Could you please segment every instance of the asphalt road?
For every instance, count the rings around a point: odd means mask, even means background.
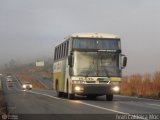
[[[123,119],[127,118],[132,119],[136,116],[135,120],[136,119],[149,119],[154,117],[155,119],[153,120],[159,120],[160,118],[160,101],[158,100],[143,99],[139,98],[132,97],[120,96],[116,95],[113,101],[107,101],[105,100],[105,96],[99,97],[98,98],[94,100],[90,100],[85,97],[77,96],[76,96],[75,100],[69,100],[65,98],[59,98],[55,97],[55,92],[52,90],[37,90],[23,91],[20,84],[17,79],[13,78],[13,87],[9,87],[5,77],[3,77],[2,81],[6,100],[8,105],[9,114],[18,115],[18,120],[21,119],[25,119],[30,116],[33,119],[53,119],[53,118],[57,120],[60,119],[65,119],[69,120],[76,119],[93,119],[97,120],[110,118],[108,119]],[[37,116],[41,118],[36,118]],[[15,117],[17,116],[12,116]],[[85,116],[84,118],[82,117]]]

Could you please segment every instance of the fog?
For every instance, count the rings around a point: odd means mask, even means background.
[[[0,0],[0,65],[2,66],[6,63],[13,59],[21,63],[23,63],[46,57],[52,57],[53,55],[54,46],[61,42],[65,36],[68,36],[69,34],[81,32],[95,32],[108,33],[115,34],[121,37],[122,43],[122,49],[123,53],[127,55],[128,59],[128,64],[126,68],[123,73],[125,74],[142,73],[151,73],[160,70],[160,46],[160,13],[159,15],[160,7],[160,1],[158,0],[150,1],[152,0],[65,0]]]

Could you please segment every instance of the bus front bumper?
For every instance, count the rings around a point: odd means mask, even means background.
[[[110,84],[73,84],[72,89],[73,93],[81,95],[90,95],[94,94],[95,95],[102,95],[109,94],[113,92],[111,88],[112,88]]]

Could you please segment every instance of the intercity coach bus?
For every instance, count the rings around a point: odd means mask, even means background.
[[[122,75],[122,70],[126,65],[127,61],[127,57],[121,53],[121,42],[119,37],[115,35],[100,33],[80,33],[76,34],[73,34],[66,38],[64,42],[55,47],[54,53],[53,74],[53,88],[56,92],[58,97],[62,97],[63,95],[67,95],[68,99],[74,99],[75,95],[81,95],[86,96],[89,98],[95,98],[99,96],[105,95],[107,101],[113,101],[113,93],[119,92],[120,88],[120,84]]]

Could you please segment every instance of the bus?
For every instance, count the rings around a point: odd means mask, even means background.
[[[120,84],[122,75],[122,69],[126,67],[127,61],[127,57],[122,54],[121,46],[121,42],[119,37],[115,35],[102,33],[76,33],[78,34],[73,34],[69,36],[60,44],[55,47],[54,51],[53,74],[53,88],[56,92],[57,97],[63,97],[64,95],[68,97],[68,99],[74,99],[75,95],[79,95],[86,96],[89,98],[95,98],[99,96],[105,95],[107,101],[112,101],[115,93],[119,92],[120,88]]]

